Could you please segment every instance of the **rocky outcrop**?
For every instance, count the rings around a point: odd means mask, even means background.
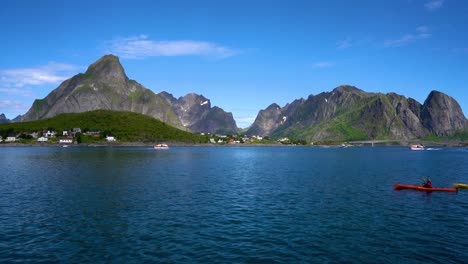
[[[79,74],[65,81],[43,99],[36,100],[28,112],[23,116],[22,121],[30,121],[52,117],[62,113],[73,113],[84,112],[101,109],[105,110],[130,111],[150,116],[175,127],[187,130],[212,133],[220,131],[235,133],[237,128],[231,113],[225,113],[221,108],[211,108],[210,100],[195,94],[189,94],[177,100],[171,94],[164,92],[157,95],[134,80],[129,80],[118,58],[112,55],[107,55],[90,65],[84,74]]]
[[[432,91],[424,103],[422,110],[421,116],[424,126],[436,135],[445,136],[451,135],[458,130],[463,128],[466,124],[466,119],[459,105],[452,97],[437,91]]]
[[[257,116],[253,124],[248,128],[248,133],[252,135],[269,135],[276,129],[285,122],[287,117],[283,118],[282,114],[281,107],[275,103],[274,103],[265,109],[260,111]]]
[[[442,93],[433,91],[423,105],[413,99],[393,93],[386,94],[376,93],[368,93],[352,86],[339,86],[332,91],[309,96],[306,100],[298,100],[282,108],[275,104],[271,105],[266,109],[260,111],[254,123],[246,133],[250,135],[259,135],[277,137],[287,136],[315,141],[320,140],[353,140],[376,139],[389,139],[408,140],[432,135],[441,136],[449,136],[466,125],[466,120],[457,102],[452,98]]]
[[[0,115],[0,124],[7,123],[11,122],[10,121],[10,120],[6,118],[6,117],[3,113],[1,114]]]
[[[228,113],[218,107],[211,107],[211,101],[202,95],[191,93],[177,99],[173,95],[166,92],[158,93],[173,109],[176,113],[182,125],[192,131],[208,133],[228,134],[237,133],[237,127],[233,117],[232,113]]]
[[[88,67],[86,73],[77,75],[65,81],[48,95],[44,99],[36,100],[31,108],[23,117],[23,121],[37,120],[51,117],[63,113],[74,113],[91,111],[100,109],[122,111],[129,111],[144,114],[153,117],[176,127],[182,127],[176,115],[170,106],[162,98],[135,81],[129,80],[117,57],[112,55],[106,55]]]

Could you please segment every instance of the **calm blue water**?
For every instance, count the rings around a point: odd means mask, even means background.
[[[339,262],[404,263],[466,263],[468,256],[468,191],[453,193],[434,192],[430,193],[407,190],[393,191],[392,183],[419,184],[422,176],[431,176],[434,186],[451,187],[454,182],[468,183],[468,149],[446,148],[438,150],[417,152],[401,147],[329,149],[294,147],[181,147],[163,151],[146,148],[115,148],[1,147],[0,153],[0,262],[45,262],[140,263],[149,262],[182,263],[292,263],[296,262],[331,263]]]

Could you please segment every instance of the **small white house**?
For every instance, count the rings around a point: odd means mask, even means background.
[[[55,137],[56,136],[56,132],[54,131],[47,131],[47,133],[45,133],[45,136],[48,137]]]
[[[15,142],[16,141],[16,137],[12,136],[8,136],[5,141],[6,142]]]
[[[64,130],[62,135],[65,137],[68,137],[69,136],[68,131],[65,130],[65,132]]]
[[[3,142],[3,138],[4,137],[0,136],[0,142]]]
[[[40,142],[48,142],[48,138],[46,137],[39,137],[37,141]]]
[[[117,141],[116,140],[114,136],[108,136],[110,135],[106,136],[106,141],[111,142]]]
[[[73,139],[70,137],[64,137],[60,139],[59,142],[61,144],[69,144],[73,143]]]

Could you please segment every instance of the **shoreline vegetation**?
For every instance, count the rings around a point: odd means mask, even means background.
[[[468,142],[433,142],[415,141],[401,142],[379,143],[358,143],[348,142],[342,143],[336,142],[328,144],[308,144],[304,145],[298,144],[263,143],[223,144],[201,143],[172,142],[169,141],[165,142],[170,147],[311,147],[337,148],[360,147],[407,147],[412,144],[418,143],[428,147],[468,147]],[[66,146],[67,147],[152,147],[159,142],[105,142],[83,143],[80,144],[76,143],[69,144],[30,142],[26,143],[20,142],[8,142],[10,143],[1,142],[0,147],[62,147]]]
[[[408,146],[412,144],[420,144],[439,147],[446,146],[464,147],[468,146],[468,131],[462,131],[457,137],[431,137],[408,140],[386,139],[359,140],[351,138],[327,140],[309,142],[305,140],[285,137],[279,139],[258,135],[246,135],[240,131],[236,134],[230,134],[224,135],[183,131],[153,118],[138,113],[104,110],[98,110],[90,112],[61,114],[52,118],[37,121],[0,124],[0,146],[92,146],[113,146],[117,147],[134,146],[152,146],[159,143],[165,143],[171,146],[237,146],[241,147],[258,146],[313,146],[336,147],[369,146]]]

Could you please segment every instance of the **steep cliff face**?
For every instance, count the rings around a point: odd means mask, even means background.
[[[466,124],[466,119],[459,105],[452,97],[437,91],[432,91],[424,103],[422,110],[421,116],[424,126],[436,135],[443,136],[447,136],[452,135],[455,131],[463,128]]]
[[[433,134],[440,136],[448,136],[465,126],[466,120],[459,106],[454,99],[434,90],[423,105],[413,99],[393,93],[386,94],[365,92],[353,86],[339,86],[332,91],[310,96],[289,110],[287,115],[284,114],[286,107],[282,108],[276,105],[270,106],[266,109],[259,112],[256,121],[246,133],[277,137],[287,136],[312,140],[353,140],[376,139],[393,139],[404,140],[424,137]]]
[[[166,92],[158,93],[172,108],[175,111],[184,127],[192,131],[208,133],[230,134],[237,132],[237,127],[231,112],[227,113],[222,109],[218,107],[211,107],[211,101],[202,95],[191,93],[177,99],[173,95]]]
[[[101,109],[106,110],[129,111],[147,115],[167,123],[175,127],[192,131],[214,133],[220,132],[234,133],[238,130],[231,113],[227,113],[216,107],[212,108],[209,100],[202,96],[195,94],[189,94],[176,100],[171,94],[164,92],[156,94],[135,81],[129,80],[118,58],[112,55],[106,55],[88,67],[86,73],[77,75],[65,81],[43,99],[36,100],[28,112],[22,118],[22,122],[47,118],[63,113],[71,113],[84,112]]]
[[[283,118],[282,114],[281,107],[275,103],[274,103],[265,109],[260,111],[257,116],[255,121],[252,126],[248,129],[248,133],[252,135],[269,135],[276,129],[285,121],[286,121],[287,117]]]
[[[429,132],[423,125],[421,121],[421,109],[422,105],[414,99],[405,97],[394,93],[390,93],[386,95],[390,101],[392,106],[396,113],[395,119],[402,122],[401,126],[398,128],[399,132],[395,131],[396,135],[400,134],[401,138],[406,139],[417,138],[426,136]]]
[[[175,113],[165,100],[144,87],[135,81],[128,79],[117,57],[110,55],[106,55],[88,67],[86,73],[77,75],[65,81],[48,95],[44,99],[36,100],[30,110],[23,116],[22,120],[26,121],[42,119],[52,117],[61,113],[69,113],[84,112],[101,109],[123,111],[129,111],[144,114],[156,118],[173,126],[181,128],[182,126]]]
[[[6,117],[3,113],[1,114],[0,115],[0,124],[5,123],[9,123],[10,121],[10,120],[6,118]]]

